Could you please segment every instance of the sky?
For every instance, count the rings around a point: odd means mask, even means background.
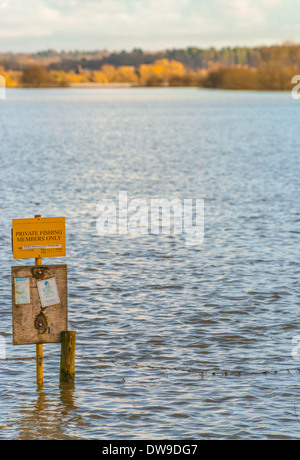
[[[91,50],[128,51],[134,48],[140,48],[146,51],[154,51],[173,48],[183,48],[194,46],[202,48],[230,46],[254,46],[278,44],[288,41],[300,43],[300,0],[0,0],[0,51],[31,52],[49,49],[62,50]]]

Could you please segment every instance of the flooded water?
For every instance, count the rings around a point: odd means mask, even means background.
[[[1,286],[0,439],[97,439],[101,440],[182,439],[297,439],[300,435],[300,358],[297,351],[300,338],[299,303],[300,146],[299,131],[300,104],[287,93],[228,92],[193,89],[111,89],[7,90],[7,100],[0,102],[0,194]],[[35,345],[12,346],[11,265],[33,265],[33,260],[13,260],[11,250],[11,219],[35,216],[66,216],[67,258],[47,259],[47,263],[68,263],[69,329],[77,331],[75,388],[59,387],[60,344],[44,345],[44,389],[37,391],[35,380]],[[129,199],[204,199],[205,219],[204,242],[198,245],[188,245],[184,234],[99,235],[97,231],[97,203],[104,199],[116,200],[120,191],[126,191]]]

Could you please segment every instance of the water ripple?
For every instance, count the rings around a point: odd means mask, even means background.
[[[297,260],[299,209],[298,105],[286,94],[209,91],[189,89],[56,90],[10,90],[5,104],[0,104],[1,185],[0,189],[2,321],[1,335],[6,341],[6,360],[0,360],[1,387],[0,438],[5,439],[292,439],[299,437],[300,400],[298,395],[299,359],[292,358],[293,337],[299,335],[299,264]],[[68,263],[69,303],[69,328],[77,331],[76,388],[59,388],[59,344],[45,345],[45,389],[36,393],[34,347],[12,347],[11,342],[11,304],[10,265],[21,263],[12,260],[10,245],[11,218],[33,217],[36,213],[45,216],[65,215],[67,223],[67,258],[52,263]],[[127,190],[129,198],[205,198],[205,239],[200,248],[186,245],[183,235],[98,236],[96,230],[96,203],[103,198],[116,199],[120,190]]]

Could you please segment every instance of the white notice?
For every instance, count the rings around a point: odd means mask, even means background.
[[[22,277],[18,278],[15,278],[15,303],[16,305],[25,304],[29,304],[30,302],[30,292],[29,281],[29,277]]]
[[[22,250],[42,249],[52,249],[57,248],[55,249],[59,249],[63,246],[61,244],[57,244],[55,245],[46,245],[24,246],[23,245]]]
[[[58,291],[55,277],[46,280],[38,281],[37,284],[38,289],[41,302],[43,308],[53,305],[59,304],[60,300]]]

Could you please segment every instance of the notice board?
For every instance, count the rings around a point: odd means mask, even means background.
[[[61,342],[61,332],[67,330],[68,309],[67,300],[67,264],[61,265],[19,266],[12,267],[12,297],[13,345],[44,343],[57,343]]]

